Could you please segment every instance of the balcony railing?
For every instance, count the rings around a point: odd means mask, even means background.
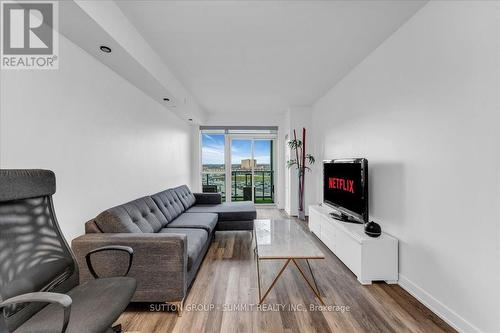
[[[270,203],[274,203],[274,172],[258,170],[254,171],[254,186],[252,186],[252,171],[245,171],[240,170],[231,172],[231,201],[252,201],[252,192],[253,190],[254,202],[258,204]],[[214,191],[215,189],[222,194],[223,200],[225,200],[225,174],[221,173],[203,173],[202,182],[205,191]]]
[[[273,171],[254,171],[254,184],[253,188],[254,200],[255,203],[274,203],[274,175]],[[232,171],[231,188],[231,201],[252,201],[252,171]]]
[[[222,197],[222,201],[226,201],[225,190],[225,174],[223,173],[203,173],[202,176],[202,182],[203,192],[216,192],[221,193]]]

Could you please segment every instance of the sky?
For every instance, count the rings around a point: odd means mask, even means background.
[[[202,164],[224,164],[224,134],[202,134]],[[251,158],[251,140],[245,140],[233,139],[231,149],[231,164],[240,164],[242,159],[246,159]],[[269,140],[255,140],[255,148],[254,157],[257,161],[257,164],[270,164],[270,145]]]

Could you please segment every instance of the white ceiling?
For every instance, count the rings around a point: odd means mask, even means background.
[[[323,95],[354,67],[412,16],[427,1],[388,1],[117,1],[118,6],[170,69],[194,96],[200,105],[209,113],[246,112],[282,112],[289,106],[310,105]]]

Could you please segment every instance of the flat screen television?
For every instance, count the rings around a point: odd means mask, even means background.
[[[331,215],[335,218],[346,222],[361,223],[368,223],[368,163],[367,159],[361,158],[350,158],[348,159],[339,159],[323,161],[323,200],[325,204],[332,207],[334,211]]]

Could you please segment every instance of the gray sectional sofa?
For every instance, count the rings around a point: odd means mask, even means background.
[[[134,260],[128,276],[133,277],[137,280],[137,289],[132,300],[136,302],[154,302],[181,303],[193,281],[214,236],[215,230],[252,230],[256,212],[253,202],[222,203],[220,193],[193,193],[184,185],[135,200],[106,210],[84,225],[86,234],[73,240],[72,247],[79,263],[81,281],[91,280],[92,276],[85,265],[85,254],[95,248],[112,244],[132,247],[134,251]],[[93,258],[94,265],[101,275],[110,275],[119,273],[124,264],[123,254],[108,251]]]

